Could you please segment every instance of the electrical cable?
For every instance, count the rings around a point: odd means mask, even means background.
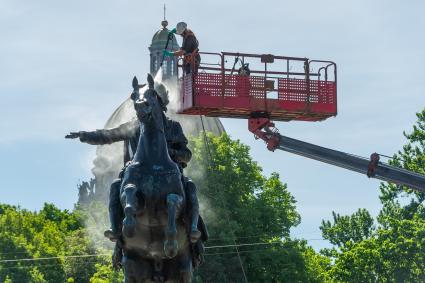
[[[238,247],[236,246],[236,242],[234,232],[231,226],[230,227],[233,238],[234,245],[237,252],[238,258],[241,268],[244,278],[245,283],[249,283],[248,282],[246,274],[241,257],[240,256]],[[202,115],[200,115],[202,127],[203,131],[204,139],[209,157],[209,163],[213,163],[212,155],[210,150],[208,138],[206,134]],[[226,206],[222,196],[222,192],[220,192],[221,200],[224,209],[225,215],[227,219],[227,223],[231,224],[230,223],[230,220]],[[236,61],[235,59],[235,63],[236,65]]]
[[[57,266],[62,264],[64,263],[57,261],[59,262],[44,264],[34,263],[29,265],[21,266],[14,266],[4,267],[0,267],[0,270],[9,269],[20,269],[22,268],[47,267]],[[96,261],[88,262],[87,260],[93,260],[93,258],[91,259],[89,258],[83,262],[75,262],[71,264],[77,266],[83,265],[87,265],[87,263],[91,263]]]
[[[6,259],[0,260],[0,263],[23,262],[28,262],[41,261],[55,259],[61,259],[84,258],[88,258],[88,259],[96,257],[103,257],[101,256],[109,257],[112,255],[108,253],[109,254],[96,254],[74,255],[69,255],[49,257],[34,258],[12,259]],[[280,244],[285,243],[282,241],[274,241],[270,242],[262,242],[246,243],[234,244],[224,245],[206,246],[205,249],[210,249],[233,248],[237,247],[258,246]],[[312,239],[304,239],[307,240],[324,240],[326,239],[314,238]],[[237,253],[236,251],[232,253]]]
[[[6,259],[0,260],[0,263],[14,262],[27,261],[34,261],[45,260],[58,259],[77,258],[86,258],[93,257],[106,256],[110,256],[110,254],[88,254],[84,255],[79,255],[61,256],[47,257],[33,258],[13,259]]]
[[[248,243],[242,244],[224,245],[220,245],[205,247],[205,249],[219,248],[236,247],[250,246],[263,245],[273,244],[284,243],[281,241],[274,241],[272,242],[266,242]]]

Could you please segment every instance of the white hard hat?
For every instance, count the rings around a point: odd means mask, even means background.
[[[188,25],[184,22],[179,22],[176,27],[176,32],[179,36],[180,35],[186,30],[187,26]]]

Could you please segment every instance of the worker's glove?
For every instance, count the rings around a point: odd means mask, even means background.
[[[174,55],[175,54],[171,51],[165,50],[163,52],[163,56],[166,57],[173,57]]]
[[[170,30],[168,34],[170,35],[171,34],[175,34],[176,32],[176,28],[172,28],[174,29]]]

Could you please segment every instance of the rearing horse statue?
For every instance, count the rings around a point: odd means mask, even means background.
[[[135,108],[140,125],[140,136],[137,149],[131,164],[125,171],[121,189],[121,201],[125,216],[123,223],[123,264],[126,283],[159,282],[192,282],[192,260],[189,239],[185,224],[182,218],[182,212],[185,206],[185,195],[178,166],[169,157],[165,135],[165,117],[157,94],[154,88],[154,81],[151,75],[148,75],[148,89],[140,96],[138,82],[136,76],[133,80],[133,92],[132,96]]]

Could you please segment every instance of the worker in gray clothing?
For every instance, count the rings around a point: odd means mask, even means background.
[[[183,40],[182,45],[180,49],[174,52],[166,50],[163,51],[163,55],[171,57],[176,56],[176,57],[183,56],[183,69],[186,74],[192,73],[196,74],[201,61],[201,58],[199,54],[199,43],[193,31],[187,28],[187,24],[184,22],[179,22],[174,29],[169,32],[171,33],[175,33],[182,36]],[[193,72],[191,71],[193,67]]]

